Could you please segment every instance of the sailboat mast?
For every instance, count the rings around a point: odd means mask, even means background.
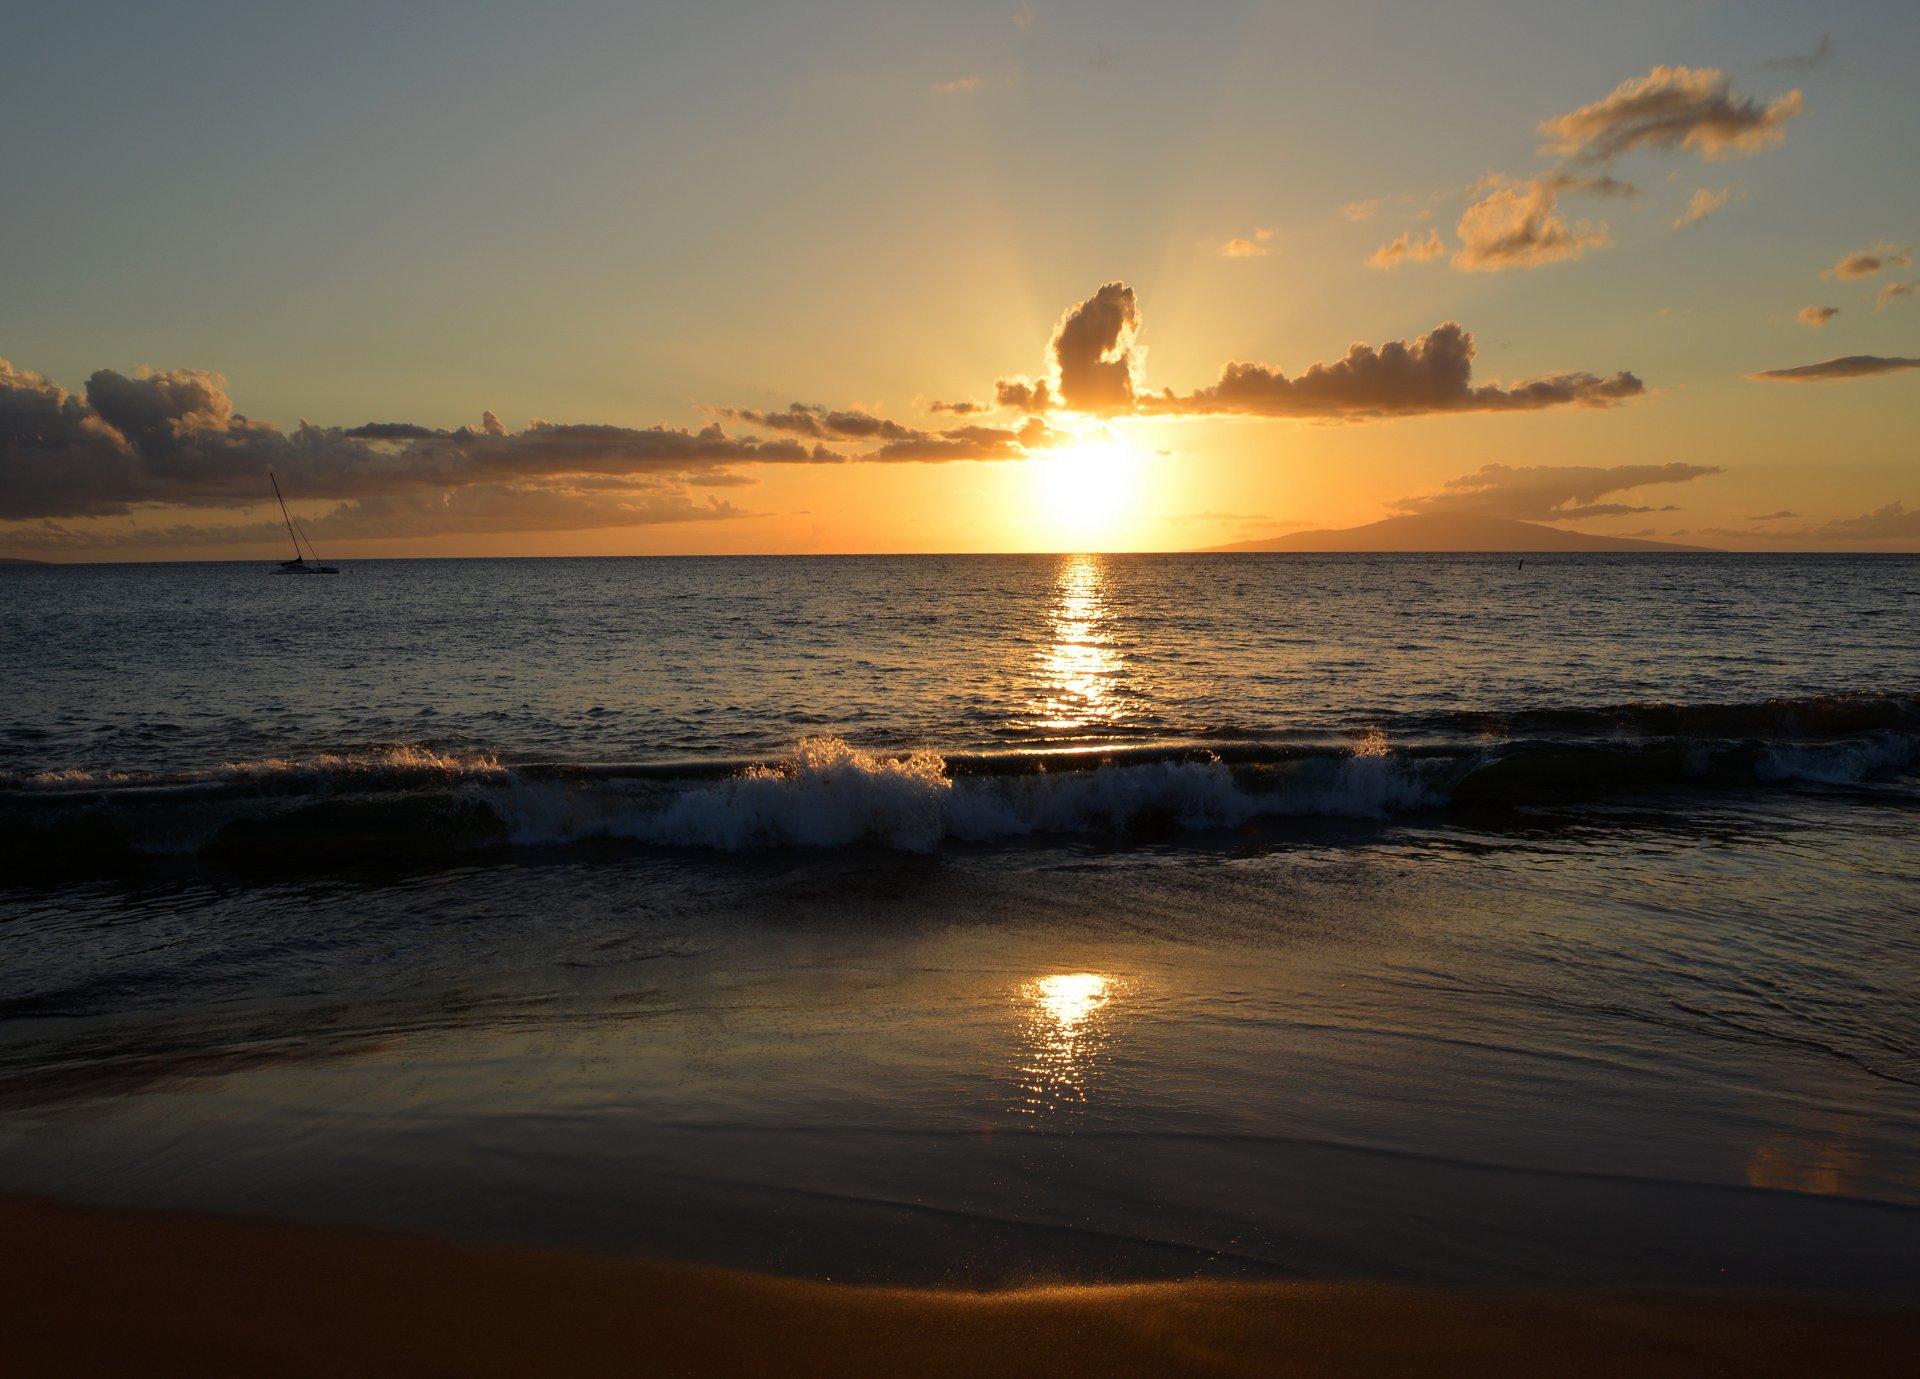
[[[285,505],[283,496],[278,488],[277,479],[270,469],[269,476],[272,483],[291,538],[295,547],[295,559],[303,559],[300,549],[298,537],[295,533],[291,519]]]

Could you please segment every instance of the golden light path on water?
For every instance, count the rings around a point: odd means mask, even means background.
[[[1057,577],[1054,600],[1049,610],[1049,641],[1036,655],[1040,691],[1029,706],[1037,726],[1051,730],[1112,726],[1128,716],[1117,693],[1125,672],[1125,661],[1113,644],[1103,583],[1104,573],[1101,558],[1093,555],[1079,555],[1064,559]]]
[[[1016,1073],[1019,1098],[1011,1110],[1018,1114],[1041,1116],[1086,1103],[1101,1066],[1107,1059],[1115,1033],[1115,1005],[1125,988],[1112,977],[1090,972],[1045,975],[1019,987],[1021,1041]]]

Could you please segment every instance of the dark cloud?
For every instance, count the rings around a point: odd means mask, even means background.
[[[1394,341],[1377,348],[1356,342],[1345,357],[1330,364],[1316,363],[1294,379],[1261,364],[1230,363],[1214,386],[1183,397],[1168,394],[1144,400],[1149,410],[1195,414],[1230,414],[1338,420],[1356,420],[1450,412],[1531,410],[1557,406],[1606,407],[1645,391],[1641,381],[1625,371],[1605,379],[1586,373],[1556,375],[1504,388],[1496,384],[1472,385],[1473,337],[1451,321],[1412,342]]]
[[[1796,72],[1809,72],[1824,66],[1833,54],[1834,48],[1831,34],[1823,32],[1813,49],[1805,54],[1788,56],[1766,60],[1760,64],[1763,68]]]
[[[1852,355],[1806,365],[1758,372],[1750,377],[1774,381],[1807,382],[1873,376],[1910,369],[1920,368],[1920,358]]]
[[[1908,267],[1911,263],[1911,250],[1909,246],[1897,245],[1882,241],[1869,248],[1848,253],[1831,267],[1822,271],[1821,276],[1828,279],[1849,280],[1873,275],[1889,267]]]
[[[879,441],[923,439],[928,433],[859,410],[837,411],[795,402],[783,411],[769,412],[740,408],[720,409],[723,414],[750,424],[822,440]]]
[[[420,489],[451,490],[484,483],[527,482],[569,475],[647,476],[685,481],[741,463],[837,463],[845,457],[820,445],[728,436],[717,424],[698,431],[535,422],[513,435],[489,412],[479,426],[447,431],[398,421],[341,429],[302,423],[289,433],[236,413],[220,376],[195,369],[122,375],[105,369],[89,377],[84,398],[67,392],[41,376],[0,362],[0,520],[121,515],[143,505],[207,508],[243,507],[261,501],[267,469],[277,470],[292,491],[310,499],[362,500]]]
[[[969,400],[950,402],[936,400],[930,404],[928,410],[934,414],[971,415],[992,411],[994,406]]]
[[[1690,148],[1708,159],[1759,152],[1782,141],[1786,123],[1802,113],[1803,97],[1796,89],[1765,103],[1736,93],[1725,74],[1717,69],[1655,66],[1646,77],[1630,78],[1601,100],[1543,121],[1538,129],[1549,140],[1546,150],[1587,162],[1605,162],[1634,149]]]
[[[1031,382],[1021,379],[1003,379],[997,381],[995,387],[996,401],[999,406],[1027,412],[1042,412],[1052,407],[1053,399],[1047,383],[1043,380]]]
[[[359,426],[343,429],[341,435],[354,439],[394,442],[416,440],[429,440],[450,435],[446,430],[425,427],[410,423],[368,423]]]
[[[1789,510],[1780,510],[1773,513],[1763,515],[1751,516],[1747,520],[1755,522],[1773,521],[1798,517],[1799,513]]]
[[[892,441],[857,458],[867,461],[892,462],[907,461],[936,463],[975,460],[1011,460],[1024,458],[1029,451],[1051,447],[1065,438],[1065,434],[1051,429],[1039,417],[1032,417],[1017,429],[969,425]]]
[[[1475,473],[1450,480],[1437,492],[1403,499],[1394,505],[1404,512],[1426,514],[1469,514],[1527,520],[1562,520],[1678,510],[1672,506],[1658,507],[1598,502],[1604,496],[1650,485],[1678,483],[1723,472],[1719,467],[1677,463],[1609,466],[1512,466],[1488,463]]]
[[[1053,340],[1052,349],[1058,368],[1059,395],[1066,406],[1084,411],[1123,410],[1133,402],[1133,358],[1129,347],[1140,323],[1134,290],[1118,281],[1105,284],[1095,294],[1065,316]]]
[[[1105,283],[1094,295],[1065,312],[1049,346],[1054,380],[1001,379],[995,386],[999,405],[1025,411],[1043,411],[1054,405],[1087,412],[1126,411],[1133,405],[1135,358],[1130,348],[1140,320],[1134,290],[1120,281]]]

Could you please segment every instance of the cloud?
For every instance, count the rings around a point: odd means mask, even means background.
[[[1012,16],[1012,21],[1014,25],[1020,32],[1025,33],[1031,32],[1036,22],[1037,16],[1033,6],[1029,3],[1022,3],[1015,11]]]
[[[742,408],[716,408],[720,414],[753,425],[825,441],[891,441],[923,438],[927,433],[860,410],[834,411],[822,407],[793,402],[783,411],[771,412]]]
[[[1840,308],[1832,306],[1808,305],[1802,307],[1795,315],[1795,320],[1815,328],[1822,328],[1835,316],[1840,313]]]
[[[302,422],[290,432],[237,413],[223,378],[205,370],[94,372],[79,395],[0,359],[0,522],[113,517],[144,509],[244,509],[263,502],[269,468],[303,500],[337,500],[347,513],[325,530],[369,531],[376,511],[396,526],[407,513],[422,518],[414,532],[540,530],[730,517],[739,510],[691,492],[749,483],[734,466],[1009,458],[1054,439],[1045,431],[969,427],[926,431],[867,413],[795,404],[778,412],[718,408],[728,417],[781,434],[768,438],[730,433],[716,422],[697,430],[533,421],[515,434],[487,411],[478,425],[449,430],[396,420],[329,428]]]
[[[1544,150],[1586,162],[1606,162],[1635,149],[1689,148],[1710,161],[1733,154],[1755,154],[1783,141],[1786,123],[1802,113],[1803,99],[1797,88],[1767,103],[1735,93],[1726,75],[1717,69],[1655,66],[1647,76],[1625,80],[1603,99],[1541,122],[1539,130],[1549,140]]]
[[[929,90],[939,94],[960,94],[978,90],[986,85],[986,79],[978,75],[968,75],[957,78],[932,84]]]
[[[1850,280],[1875,274],[1886,268],[1906,267],[1911,264],[1911,248],[1882,241],[1867,249],[1855,251],[1844,256],[1834,266],[1822,271],[1820,277],[1828,279]]]
[[[1234,258],[1263,257],[1270,252],[1268,245],[1276,233],[1271,227],[1260,227],[1255,230],[1253,238],[1237,237],[1231,238],[1220,247],[1219,252],[1222,256]]]
[[[1868,377],[1910,369],[1920,368],[1920,358],[1886,357],[1867,355],[1853,355],[1801,366],[1757,372],[1749,376],[1757,379],[1794,382],[1812,382],[1833,379]]]
[[[1605,248],[1612,244],[1607,225],[1582,221],[1570,226],[1565,218],[1555,213],[1561,191],[1573,189],[1610,191],[1627,186],[1610,180],[1571,179],[1552,176],[1499,186],[1463,213],[1456,227],[1463,244],[1450,261],[1462,271],[1496,271],[1512,268],[1528,268],[1581,258],[1588,248]]]
[[[1406,230],[1390,242],[1380,247],[1366,261],[1369,267],[1390,269],[1405,261],[1426,262],[1442,256],[1446,253],[1446,246],[1437,231],[1430,230],[1424,239],[1415,241],[1413,230]]]
[[[1831,34],[1823,32],[1814,48],[1805,55],[1792,55],[1763,61],[1760,65],[1767,69],[1801,72],[1813,71],[1825,65],[1834,51]]]
[[[1349,221],[1359,222],[1371,219],[1380,210],[1381,202],[1378,198],[1348,202],[1341,209],[1342,215]]]
[[[1883,310],[1895,299],[1920,295],[1920,279],[1886,283],[1880,289],[1876,298],[1876,311]]]
[[[1726,205],[1732,189],[1728,187],[1716,192],[1703,188],[1694,190],[1684,212],[1672,222],[1672,228],[1676,230],[1704,221]]]
[[[1471,381],[1474,338],[1456,323],[1448,322],[1411,343],[1396,340],[1377,348],[1356,342],[1342,360],[1315,364],[1293,379],[1262,364],[1228,363],[1217,383],[1183,398],[1169,393],[1144,400],[1148,410],[1192,414],[1229,414],[1345,421],[1467,411],[1519,411],[1561,406],[1605,407],[1644,392],[1641,381],[1625,371],[1605,379],[1583,373],[1554,375],[1504,388],[1495,383],[1474,387]]]
[[[1119,281],[1105,283],[1095,294],[1065,313],[1049,345],[1054,368],[1054,384],[1006,378],[996,383],[996,396],[1002,405],[1030,411],[1044,410],[1057,400],[1058,404],[1081,411],[1128,410],[1133,404],[1135,358],[1131,346],[1140,322],[1134,289]]]
[[[1041,415],[1060,409],[1108,415],[1268,417],[1343,422],[1458,412],[1611,406],[1645,391],[1633,374],[1561,373],[1508,385],[1472,381],[1473,339],[1453,322],[1413,341],[1353,345],[1342,359],[1311,366],[1293,379],[1265,364],[1230,362],[1213,385],[1188,394],[1143,392],[1144,353],[1136,343],[1142,320],[1134,289],[1115,280],[1064,312],[1049,344],[1050,371],[1041,379],[1000,379],[993,406],[1030,414],[1014,425],[911,426],[865,410],[795,402],[778,409],[711,407],[719,419],[696,430],[533,420],[514,433],[490,410],[474,425],[448,429],[398,419],[283,429],[238,413],[220,375],[202,370],[95,372],[79,394],[0,359],[0,522],[15,524],[8,539],[55,540],[60,521],[141,516],[144,531],[171,530],[153,519],[167,510],[246,510],[263,503],[270,468],[300,500],[337,503],[315,535],[542,530],[745,516],[710,491],[755,482],[738,470],[750,466],[1019,460],[1072,439]],[[127,529],[62,529],[75,541],[114,545]],[[966,418],[990,408],[970,401],[932,404],[930,411]],[[22,523],[38,523],[35,537],[20,536]]]
[[[1227,363],[1215,384],[1188,394],[1143,392],[1137,373],[1143,364],[1134,342],[1142,321],[1134,289],[1116,280],[1065,313],[1050,346],[1055,366],[1052,380],[1000,379],[995,388],[999,406],[1037,414],[1059,408],[1091,412],[1166,415],[1232,415],[1346,421],[1467,411],[1519,411],[1561,406],[1608,407],[1645,391],[1640,380],[1625,371],[1604,379],[1588,373],[1557,374],[1507,387],[1472,384],[1473,338],[1452,321],[1411,343],[1395,340],[1377,348],[1358,342],[1338,361],[1314,364],[1294,379],[1263,363]]]
[[[1393,505],[1404,512],[1427,514],[1467,514],[1550,521],[1678,510],[1671,506],[1657,507],[1598,502],[1604,496],[1650,485],[1678,483],[1723,472],[1720,468],[1674,462],[1662,465],[1512,467],[1504,464],[1487,464],[1474,473],[1447,481],[1438,492],[1403,499]]]
[[[1017,429],[974,425],[960,426],[944,432],[918,434],[888,442],[877,449],[854,457],[860,460],[882,462],[944,462],[1024,459],[1031,450],[1049,448],[1068,438],[1065,433],[1050,429],[1040,418],[1034,416]]]
[[[1842,540],[1875,540],[1920,538],[1920,509],[1907,509],[1901,501],[1894,501],[1880,508],[1857,517],[1831,520],[1818,530],[1818,534]]]
[[[1780,510],[1773,513],[1762,515],[1752,516],[1745,520],[1753,522],[1763,522],[1794,518],[1798,516],[1796,512],[1789,510]]]

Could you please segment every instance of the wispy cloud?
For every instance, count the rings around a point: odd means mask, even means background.
[[[1876,298],[1876,311],[1884,310],[1893,300],[1920,295],[1920,279],[1895,282],[1889,282],[1881,287]]]
[[[1728,187],[1715,192],[1705,188],[1697,189],[1693,192],[1685,209],[1672,223],[1672,228],[1677,230],[1703,222],[1725,206],[1731,194],[1732,188]]]
[[[1559,194],[1571,185],[1587,187],[1560,177],[1546,177],[1498,187],[1463,213],[1456,228],[1463,244],[1451,260],[1454,267],[1471,272],[1533,267],[1581,258],[1589,248],[1606,248],[1613,243],[1606,223],[1570,222],[1556,212]]]
[[[929,88],[934,92],[940,94],[960,94],[981,90],[987,83],[986,78],[978,75],[968,75],[935,83]]]
[[[1831,319],[1840,313],[1840,308],[1834,306],[1810,305],[1802,306],[1795,314],[1795,319],[1801,323],[1817,329],[1825,327]]]
[[[1750,376],[1757,379],[1793,382],[1811,382],[1876,376],[1920,367],[1920,358],[1852,355],[1806,365],[1758,372]]]
[[[1230,239],[1220,246],[1219,252],[1223,257],[1236,258],[1264,257],[1270,252],[1270,243],[1276,232],[1272,227],[1257,227],[1251,239],[1237,236]]]
[[[1415,239],[1413,230],[1409,229],[1375,251],[1366,262],[1371,267],[1389,269],[1396,267],[1403,262],[1427,262],[1445,255],[1448,248],[1437,231],[1432,230],[1422,239]]]
[[[1720,69],[1657,65],[1645,76],[1625,80],[1603,99],[1540,122],[1539,130],[1548,141],[1543,150],[1585,162],[1606,162],[1635,149],[1689,148],[1708,160],[1760,152],[1784,140],[1786,124],[1803,112],[1803,95],[1796,88],[1767,103],[1738,94]]]
[[[1823,67],[1834,53],[1834,44],[1830,33],[1823,32],[1814,47],[1808,53],[1769,59],[1759,64],[1764,68],[1797,72],[1809,72]]]
[[[1820,276],[1827,279],[1850,280],[1874,275],[1888,268],[1903,268],[1911,265],[1911,247],[1882,241],[1869,248],[1848,253],[1830,268],[1823,270]]]
[[[1382,206],[1379,198],[1351,201],[1341,208],[1342,215],[1349,221],[1362,222],[1373,218]]]

